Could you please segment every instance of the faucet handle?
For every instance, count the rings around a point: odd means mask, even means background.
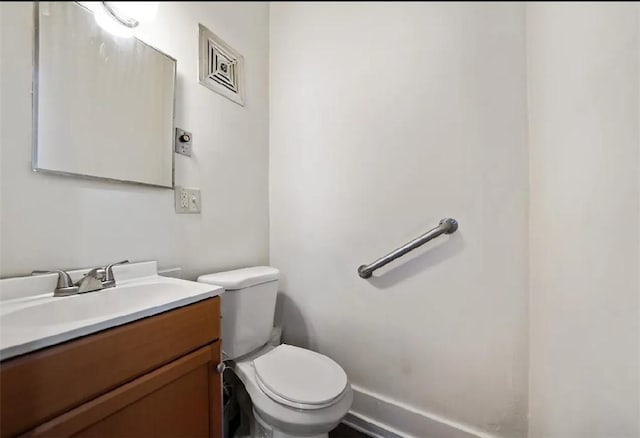
[[[60,289],[69,288],[74,286],[73,282],[70,276],[66,271],[62,270],[49,270],[51,271],[43,270],[34,270],[31,275],[41,275],[45,274],[58,273],[58,279],[56,289]]]
[[[129,261],[127,260],[109,264],[104,268],[105,272],[104,278],[104,282],[111,282],[113,281],[115,285],[112,268],[113,268],[113,266],[125,264],[129,263]]]
[[[48,271],[44,270],[34,270],[31,275],[38,275],[54,273],[58,273],[58,279],[56,288],[55,288],[53,296],[58,297],[66,296],[75,294],[78,290],[78,288],[73,282],[70,276],[66,271],[62,270],[52,270]]]

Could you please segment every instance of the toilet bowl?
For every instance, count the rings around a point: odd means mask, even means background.
[[[278,438],[303,437],[325,438],[328,432],[337,426],[348,411],[352,403],[353,395],[351,387],[341,367],[325,356],[300,348],[283,344],[276,347],[269,345],[250,356],[233,364],[232,368],[243,384],[252,401],[255,418],[256,436]],[[311,379],[307,385],[300,384],[301,380]],[[340,376],[337,370],[344,374],[344,378]]]
[[[327,356],[307,349],[285,344],[275,346],[268,343],[273,326],[279,271],[270,267],[254,267],[200,276],[198,281],[225,287],[225,291],[221,296],[222,332],[223,355],[247,391],[253,407],[252,436],[263,438],[327,438],[329,431],[336,427],[349,410],[353,400],[353,393],[346,374],[340,365]]]

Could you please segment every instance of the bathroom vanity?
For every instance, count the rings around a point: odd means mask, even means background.
[[[0,364],[0,436],[7,436],[199,436],[222,437],[222,392],[219,290],[207,289],[196,283],[156,276],[127,281],[109,291],[100,291],[75,297],[53,298],[49,295],[13,298],[2,302],[2,346],[3,360]],[[88,318],[74,320],[72,325],[61,322],[63,317],[80,312],[60,313],[62,306],[86,306],[84,313]],[[59,312],[57,319],[28,320],[38,306]],[[48,341],[56,344],[43,349],[33,328],[51,334]],[[4,295],[11,294],[9,285],[1,288]],[[95,309],[97,300],[102,300],[102,309]],[[154,291],[146,299],[143,291]],[[132,301],[121,309],[116,305]],[[152,315],[136,312],[137,307]],[[91,334],[78,335],[89,329]],[[25,348],[35,350],[23,354]],[[155,271],[155,263],[148,267]],[[16,312],[20,318],[11,318]],[[97,316],[88,315],[93,310]],[[103,329],[104,324],[113,326]]]

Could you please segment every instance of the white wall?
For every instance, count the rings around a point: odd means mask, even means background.
[[[487,433],[508,437],[526,436],[529,403],[531,437],[630,437],[640,435],[640,152],[638,5],[527,4],[526,49],[524,4],[272,4],[270,18],[266,3],[162,3],[157,21],[142,30],[141,38],[178,59],[176,124],[196,134],[193,158],[176,157],[176,184],[202,188],[202,215],[175,215],[172,191],[36,174],[31,171],[31,96],[32,5],[4,2],[0,4],[0,276],[23,274],[37,268],[93,266],[125,258],[133,260],[158,259],[163,266],[183,265],[187,278],[212,270],[269,262],[268,176],[269,110],[271,115],[271,264],[284,271],[280,311],[287,341],[312,347],[336,359],[347,370],[356,390],[354,412],[406,435],[443,437]],[[242,108],[197,84],[197,22],[209,26],[244,54],[247,65],[247,105]],[[366,281],[357,277],[356,268],[428,229],[446,215],[461,222],[460,231],[410,255]]]
[[[345,368],[357,390],[354,412],[373,418],[404,433],[419,436],[463,436],[462,429],[489,432],[508,437],[526,436],[527,395],[528,259],[528,164],[527,153],[524,4],[371,3],[361,4],[272,3],[271,7],[270,102],[271,264],[283,270],[285,341],[309,346],[334,358]],[[429,229],[447,215],[460,220],[459,232],[403,259],[369,281],[357,277],[356,268]]]
[[[32,269],[94,266],[126,258],[133,260],[157,259],[162,266],[182,265],[188,278],[212,270],[268,263],[268,3],[216,3],[180,2],[161,4],[158,17],[153,23],[141,29],[141,38],[179,60],[176,102],[176,124],[194,133],[194,155],[190,158],[176,156],[176,184],[202,189],[202,215],[175,215],[172,190],[168,190],[37,174],[31,171],[31,89],[33,16],[31,3],[2,2],[0,90],[2,101],[0,124],[1,154],[1,230],[0,275],[7,276],[29,273]],[[244,55],[246,62],[246,107],[241,107],[197,83],[197,46],[199,21],[214,30]]]
[[[531,233],[531,357],[530,436],[550,438],[583,437],[640,437],[640,397],[639,224],[639,131],[638,4],[574,4],[532,3],[527,5],[529,108],[530,119]]]

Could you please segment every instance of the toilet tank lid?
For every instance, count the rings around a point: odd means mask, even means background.
[[[267,266],[258,266],[215,273],[199,276],[197,280],[199,282],[211,284],[223,287],[227,290],[236,290],[272,281],[278,280],[279,270],[275,268]]]

